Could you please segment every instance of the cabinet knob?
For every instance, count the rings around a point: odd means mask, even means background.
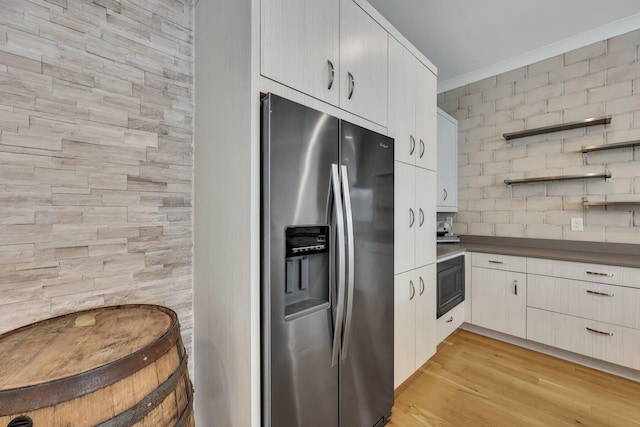
[[[449,323],[453,322],[453,320],[454,320],[452,316],[444,322]]]
[[[414,155],[413,154],[415,150],[415,139],[413,135],[410,135],[410,155]]]
[[[419,296],[422,296],[425,290],[425,286],[424,281],[422,277],[419,278],[420,282],[420,291]]]
[[[419,208],[419,216],[420,218],[419,223],[419,227],[422,227],[424,223],[425,219],[425,217],[424,212],[422,208]]]
[[[409,208],[409,213],[410,219],[409,228],[410,228],[414,225],[415,221],[415,216],[414,212],[412,208]]]
[[[518,295],[518,281],[516,280],[514,280],[514,294],[517,295]]]
[[[410,280],[410,302],[415,296],[415,288],[414,284],[412,280]]]
[[[420,153],[419,157],[422,158],[425,152],[425,144],[423,140],[421,138],[420,140]]]
[[[447,200],[448,194],[447,190],[445,189],[443,189],[444,197],[443,201],[444,200]]]

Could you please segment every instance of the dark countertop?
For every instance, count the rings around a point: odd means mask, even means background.
[[[465,251],[538,258],[611,265],[640,268],[640,245],[595,242],[564,241],[543,239],[508,238],[477,236],[461,236],[460,244],[452,243],[441,243],[437,245],[437,259],[439,260]]]

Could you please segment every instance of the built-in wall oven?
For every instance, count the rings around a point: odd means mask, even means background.
[[[438,262],[437,267],[437,318],[439,318],[459,304],[464,301],[465,297],[464,258],[464,254],[450,259]]]

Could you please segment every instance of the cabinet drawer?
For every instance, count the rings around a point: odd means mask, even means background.
[[[580,317],[637,329],[640,329],[640,289],[558,278],[529,274],[527,285],[527,306]]]
[[[612,284],[621,284],[624,267],[606,265],[563,261],[533,258],[528,258],[527,263],[527,269],[528,273],[557,277],[593,282]]]
[[[437,334],[437,342],[440,343],[464,323],[465,317],[465,303],[462,302],[437,320],[437,324],[436,328]]]
[[[526,272],[527,267],[526,258],[522,257],[503,255],[480,253],[472,253],[472,266],[475,267],[492,268],[492,269],[513,271],[520,272]]]
[[[640,331],[606,323],[593,321],[571,316],[533,308],[527,308],[527,315],[528,319],[527,326],[527,339],[549,345],[569,351],[606,361],[635,369],[640,369]]]

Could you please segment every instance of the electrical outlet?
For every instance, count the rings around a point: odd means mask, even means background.
[[[571,218],[571,231],[584,231],[583,218]]]

